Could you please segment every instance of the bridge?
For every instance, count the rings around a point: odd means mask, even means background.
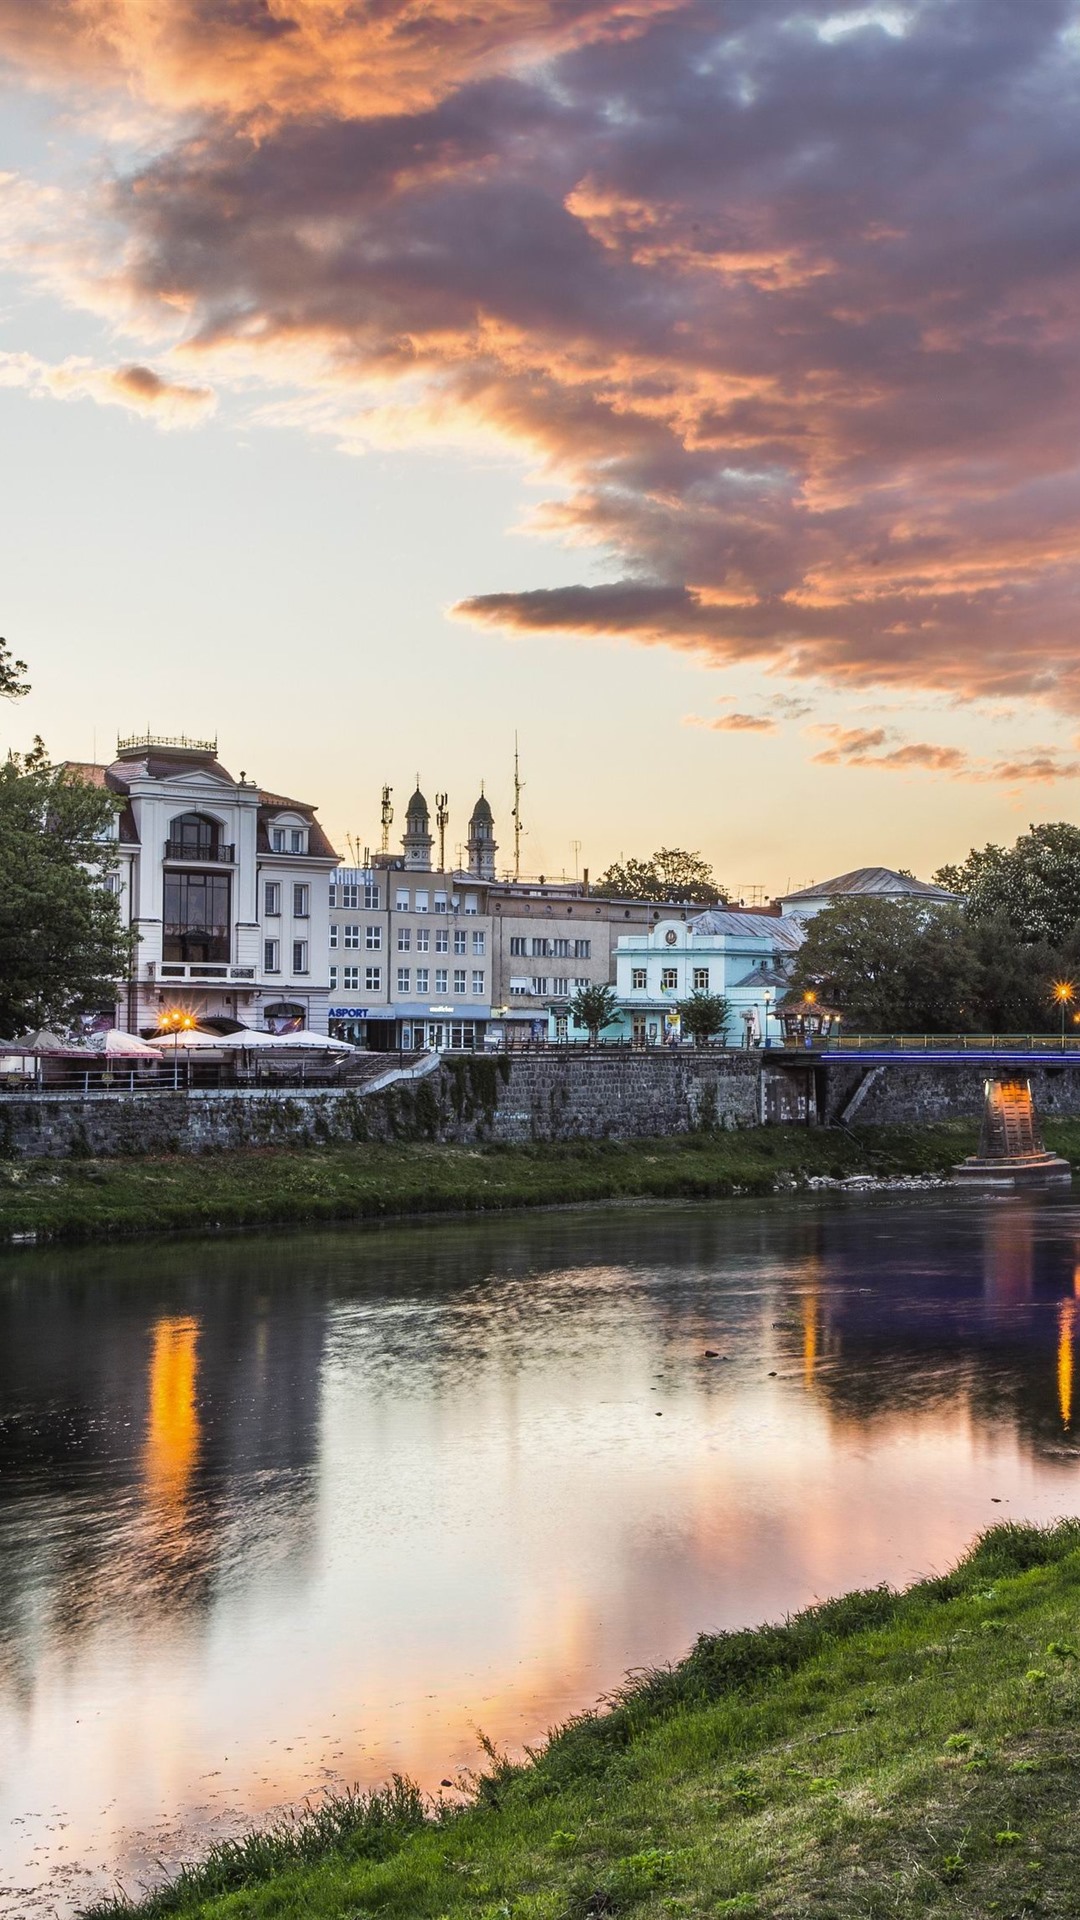
[[[1041,1139],[1030,1077],[1034,1069],[1044,1090],[1065,1070],[1080,1070],[1080,1034],[839,1034],[807,1033],[800,1044],[790,1034],[780,1046],[763,1049],[761,1119],[774,1122],[850,1124],[869,1100],[872,1111],[889,1070],[949,1068],[974,1074],[976,1086],[958,1079],[954,1088],[967,1110],[982,1105],[980,1151],[956,1170],[960,1178],[983,1185],[1054,1184],[1071,1180],[1069,1164],[1046,1152]],[[914,1095],[915,1117],[943,1117],[920,1112]]]

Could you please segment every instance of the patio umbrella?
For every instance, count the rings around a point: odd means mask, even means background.
[[[104,1032],[89,1036],[86,1043],[86,1050],[95,1054],[104,1054],[110,1057],[138,1057],[150,1059],[161,1059],[158,1049],[137,1036],[118,1029],[111,1029]]]
[[[66,1053],[72,1050],[73,1043],[49,1029],[39,1029],[20,1036],[18,1044],[34,1054],[57,1053]]]
[[[343,1053],[351,1051],[348,1043],[333,1040],[306,1030],[277,1034],[267,1030],[246,1029],[223,1037],[223,1043],[231,1048],[241,1048],[272,1049],[282,1051],[313,1050]]]
[[[145,1043],[159,1054],[167,1053],[171,1054],[174,1048],[181,1050],[221,1050],[227,1043],[223,1036],[213,1033],[204,1033],[195,1028],[165,1031]]]

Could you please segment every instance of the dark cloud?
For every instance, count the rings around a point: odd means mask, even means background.
[[[93,53],[71,38],[82,11],[0,1],[0,28],[21,61],[95,66],[105,45],[128,81],[197,121],[112,189],[109,211],[124,233],[121,292],[189,315],[191,351],[278,376],[289,358],[348,411],[353,392],[375,407],[400,390],[418,432],[481,428],[509,438],[559,483],[542,525],[597,552],[605,575],[565,588],[472,595],[458,614],[500,628],[612,635],[684,648],[721,666],[751,659],[792,677],[1080,704],[1075,628],[1080,576],[1080,328],[1080,127],[1074,107],[1080,52],[1067,0],[923,0],[900,31],[812,0],[797,10],[766,0],[627,6],[503,0],[483,10],[257,4],[255,0],[101,0]],[[874,763],[958,772],[947,748],[899,743]]]

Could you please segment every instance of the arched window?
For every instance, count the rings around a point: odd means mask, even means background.
[[[192,812],[175,817],[170,823],[169,836],[169,849],[175,849],[171,857],[205,857],[216,852],[220,839],[221,829],[218,822],[206,816]]]

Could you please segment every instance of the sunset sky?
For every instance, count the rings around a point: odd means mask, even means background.
[[[1080,7],[1061,0],[938,0],[852,9],[766,0],[428,0],[0,0],[0,630],[32,669],[32,698],[3,714],[2,746],[43,733],[55,757],[110,757],[118,731],[217,733],[225,765],[316,803],[336,843],[377,841],[379,786],[393,784],[399,834],[413,780],[450,793],[454,845],[484,777],[506,853],[514,729],[521,733],[529,871],[600,867],[665,842],[701,849],[735,890],[777,889],[868,862],[931,868],[1043,818],[1076,818],[1080,791],[1080,112]]]

